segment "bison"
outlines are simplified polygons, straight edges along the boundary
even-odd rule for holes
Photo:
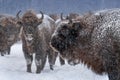
[[[53,70],[53,66],[55,62],[56,56],[55,52],[53,51],[49,45],[49,44],[51,37],[51,36],[54,31],[55,27],[55,23],[53,19],[46,15],[41,12],[41,14],[37,14],[33,11],[31,10],[29,10],[23,14],[22,18],[19,18],[18,24],[22,26],[22,41],[23,45],[22,43],[23,48],[24,56],[26,60],[27,66],[27,72],[31,72],[31,67],[33,59],[33,53],[35,53],[35,62],[37,69],[36,68],[36,73],[40,73],[43,69],[45,65],[47,56],[48,56],[49,66],[50,64],[50,69]]]
[[[17,42],[20,31],[20,27],[21,28],[17,23],[17,15],[16,17],[8,15],[1,15],[0,18],[0,24],[3,29],[0,30],[3,30],[4,34],[6,38],[7,43],[6,41],[7,44],[6,47],[7,45],[7,49],[5,49],[6,51],[4,51],[4,55],[7,51],[7,53],[10,54],[11,46],[16,42]],[[20,12],[19,10],[18,14]],[[1,38],[1,40],[2,40],[2,39]]]
[[[108,74],[109,80],[120,80],[120,9],[109,9],[111,10],[106,10],[97,12],[89,15],[89,16],[86,15],[81,18],[82,19],[76,20],[71,20],[70,18],[66,20],[62,20],[58,25],[58,28],[57,28],[52,36],[50,44],[54,50],[60,52],[61,57],[68,60],[68,63],[72,65],[78,64],[80,61],[87,65],[95,72],[99,74],[101,74],[104,72]]]

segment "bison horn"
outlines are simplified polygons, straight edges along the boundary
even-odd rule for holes
[[[63,13],[61,13],[61,17],[60,17],[62,21],[63,19]]]
[[[19,16],[19,15],[21,11],[22,10],[18,11],[18,13],[16,15],[17,19],[21,18]]]
[[[44,15],[42,11],[40,11],[40,12],[42,16],[41,17],[41,21],[44,17]]]
[[[69,19],[69,16],[67,14],[66,19]]]
[[[68,16],[69,23],[72,24],[73,23],[72,18],[71,20]]]

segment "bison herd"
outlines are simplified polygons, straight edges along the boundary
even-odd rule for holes
[[[107,73],[109,78],[109,80],[120,80],[120,9],[110,9],[108,10],[103,10],[95,12],[89,12],[86,14],[82,15],[74,13],[72,13],[65,17],[63,17],[62,13],[60,16],[55,14],[51,14],[49,15],[43,14],[43,12],[36,13],[32,10],[28,10],[23,15],[21,11],[20,11],[15,15],[17,16],[5,15],[0,15],[0,49],[1,56],[3,56],[6,54],[10,54],[10,49],[13,44],[20,38],[21,38],[24,55],[27,65],[27,72],[32,72],[31,67],[33,59],[33,54],[35,54],[36,73],[40,73],[44,68],[46,61],[47,57],[48,59],[49,65],[51,70],[53,70],[53,66],[55,65],[56,58],[59,53],[59,57],[61,65],[64,65],[65,63],[64,59],[66,59],[68,63],[68,64],[73,65],[79,64],[81,62],[85,64],[95,72],[95,73],[100,74]]]

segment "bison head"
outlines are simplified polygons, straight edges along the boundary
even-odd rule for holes
[[[72,61],[70,56],[73,54],[71,53],[73,50],[71,48],[77,45],[78,35],[79,37],[79,32],[82,28],[81,24],[79,23],[81,22],[75,21],[70,20],[72,19],[68,19],[62,20],[61,18],[61,22],[57,25],[57,28],[52,36],[51,41],[51,43],[50,44],[53,49],[58,51],[59,53],[60,51],[60,55],[64,58],[68,58],[67,59],[69,58],[68,62],[69,60],[69,62]]]
[[[39,24],[40,25],[41,24],[44,17],[43,13],[41,12],[42,17],[39,19],[33,11],[30,10],[26,12],[21,19],[18,17],[19,18],[18,23],[19,24],[21,25],[23,29],[22,28],[23,34],[24,36],[26,41],[28,41],[26,42],[31,44],[33,41],[33,37],[37,30]]]

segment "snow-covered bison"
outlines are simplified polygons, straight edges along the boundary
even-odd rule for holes
[[[7,38],[5,40],[3,39],[1,37],[1,40],[4,40],[3,42],[7,41],[6,42],[7,49],[5,48],[3,53],[2,51],[2,55],[4,55],[6,53],[10,54],[11,47],[18,39],[18,38],[20,31],[20,27],[17,23],[17,14],[16,17],[9,15],[0,15],[0,21],[1,31],[5,33],[3,34],[6,36],[3,36]],[[20,11],[17,13],[18,14]],[[1,44],[3,44],[2,42]]]
[[[106,10],[97,12],[88,16],[86,15],[81,18],[81,19],[74,21],[70,19],[68,20],[64,20],[59,23],[58,27],[55,31],[52,37],[51,41],[51,45],[53,49],[59,51],[61,56],[66,59],[67,59],[69,64],[77,64],[81,61],[85,64],[86,64],[95,72],[100,74],[104,72],[108,74],[109,80],[120,80],[120,9],[109,9],[111,10]]]
[[[28,10],[28,11],[24,13],[21,19],[19,19],[18,24],[22,25],[22,34],[23,50],[24,54],[27,64],[27,72],[31,72],[31,67],[33,59],[33,53],[35,53],[35,63],[37,68],[36,73],[40,73],[43,69],[45,65],[47,56],[48,56],[49,66],[50,64],[50,69],[53,70],[53,66],[55,62],[56,56],[55,52],[51,49],[50,45],[49,45],[52,34],[54,31],[55,27],[55,23],[53,19],[46,15],[41,12],[41,14],[37,14],[33,11],[32,10]]]

